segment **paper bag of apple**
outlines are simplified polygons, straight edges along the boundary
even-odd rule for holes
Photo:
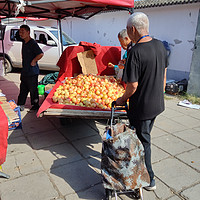
[[[87,75],[79,74],[78,76],[73,78],[67,77],[66,77],[64,82],[57,88],[52,98],[53,102],[58,102],[59,104],[74,105],[93,108],[104,109],[110,109],[111,107],[111,103],[116,100],[123,95],[124,91],[125,91],[124,88],[114,77],[110,76],[103,76],[93,75],[91,74]]]

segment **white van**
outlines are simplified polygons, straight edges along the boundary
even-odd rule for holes
[[[56,64],[59,58],[59,52],[58,33],[58,29],[50,27],[36,26],[30,26],[30,33],[31,37],[37,41],[44,54],[43,58],[39,61],[39,69],[44,70],[59,71],[59,67]],[[19,36],[19,30],[20,26],[15,26],[7,25],[5,30],[4,45],[4,50],[6,62],[6,72],[10,72],[14,66],[14,68],[22,68],[21,50],[22,44],[21,39]],[[63,49],[67,48],[69,46],[73,46],[77,45],[75,41],[69,37],[66,33],[62,32],[62,35]],[[2,45],[0,45],[0,59],[3,59],[3,54]]]

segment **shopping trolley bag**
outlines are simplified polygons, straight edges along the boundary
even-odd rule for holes
[[[115,108],[114,101],[112,105],[111,118],[111,125],[106,129],[103,138],[101,158],[101,172],[103,181],[103,185],[106,191],[126,191],[130,190],[132,191],[138,189],[141,193],[141,188],[150,185],[150,180],[148,172],[146,168],[144,154],[144,149],[142,144],[138,138],[134,130],[128,126],[123,123],[118,123],[114,124],[114,116]]]
[[[149,176],[145,164],[144,155],[144,151],[143,147],[136,134],[134,130],[131,129],[124,124],[120,123],[115,124],[112,129],[108,130],[106,134],[113,132],[110,136],[110,138],[103,141],[102,152],[102,158],[101,165],[103,180],[103,186],[108,189],[115,190],[132,190],[147,186],[150,184]]]

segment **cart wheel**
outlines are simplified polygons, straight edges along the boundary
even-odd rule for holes
[[[130,190],[127,194],[127,196],[131,199],[141,199],[140,190],[141,189],[137,189],[133,190]]]
[[[142,190],[139,189],[141,188],[135,190],[135,198],[137,199],[141,199],[141,194]]]
[[[112,200],[112,190],[109,189],[105,189],[106,196],[106,200]]]

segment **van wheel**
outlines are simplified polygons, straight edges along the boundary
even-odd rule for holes
[[[5,56],[5,63],[6,73],[8,73],[12,71],[12,66],[9,60],[9,58],[8,60]],[[4,60],[3,57],[0,57],[0,60]],[[3,66],[4,68],[4,63]]]

